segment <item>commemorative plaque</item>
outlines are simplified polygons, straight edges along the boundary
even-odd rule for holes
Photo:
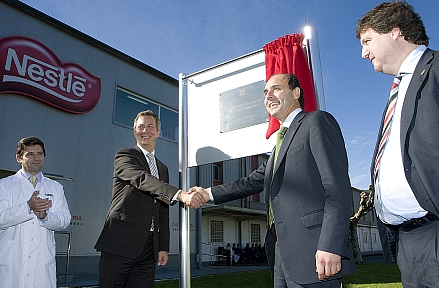
[[[265,81],[261,80],[244,86],[220,93],[219,101],[220,115],[220,132],[222,133],[264,123],[268,121],[268,113],[265,107],[263,91],[265,87]]]

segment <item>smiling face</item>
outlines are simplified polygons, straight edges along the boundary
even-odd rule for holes
[[[292,91],[289,86],[287,77],[284,75],[278,74],[280,75],[273,75],[265,85],[264,94],[264,103],[268,113],[278,120],[282,123],[287,117],[291,112],[298,108],[300,108],[300,104],[298,100],[300,96],[300,88],[296,87]]]
[[[155,145],[156,141],[160,134],[160,130],[158,129],[154,116],[139,116],[135,124],[134,129],[134,134],[138,145],[149,152],[153,152]]]
[[[396,75],[401,65],[405,58],[405,55],[401,55],[401,51],[399,48],[397,40],[401,36],[399,28],[394,28],[391,32],[384,34],[380,34],[371,29],[369,29],[360,34],[360,40],[362,47],[362,58],[367,58],[373,64],[375,72],[381,72],[385,74]]]
[[[25,146],[21,155],[17,155],[16,158],[17,162],[21,165],[22,169],[32,175],[36,175],[37,174],[41,171],[43,164],[44,164],[45,156],[42,146],[38,145],[33,145],[31,146]]]

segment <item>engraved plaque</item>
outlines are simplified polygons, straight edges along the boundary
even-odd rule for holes
[[[219,101],[220,111],[220,132],[222,133],[234,130],[256,125],[264,123],[268,121],[268,113],[264,104],[264,100],[263,91],[265,87],[265,81],[263,80],[220,93]]]

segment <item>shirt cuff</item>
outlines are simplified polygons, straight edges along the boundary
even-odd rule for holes
[[[178,201],[178,197],[179,195],[182,191],[183,190],[178,190],[177,192],[172,199],[171,203],[172,202],[177,202]]]
[[[207,188],[206,190],[209,195],[210,200],[214,202],[214,200],[213,195],[211,191],[211,187]]]

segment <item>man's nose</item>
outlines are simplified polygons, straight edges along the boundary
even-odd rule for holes
[[[368,58],[369,56],[369,51],[364,47],[362,47],[362,53],[361,51],[362,55],[363,60],[364,58]]]

